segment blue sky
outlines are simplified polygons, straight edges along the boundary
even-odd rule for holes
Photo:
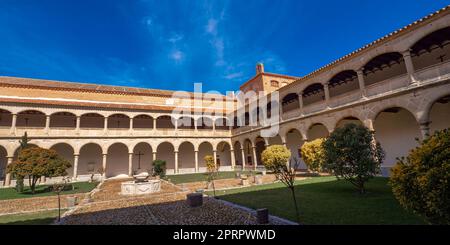
[[[215,90],[221,92],[237,90],[241,84],[254,75],[256,62],[264,62],[266,71],[298,76],[304,75],[384,35],[447,5],[448,1],[436,0],[380,0],[376,1],[346,0],[339,1],[257,0],[210,1],[194,0],[129,0],[0,0],[0,75],[142,87],[193,91],[193,83],[202,82],[204,91]]]

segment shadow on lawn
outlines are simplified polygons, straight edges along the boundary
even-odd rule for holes
[[[4,224],[0,224],[0,226],[3,225],[48,225],[52,223],[57,218],[55,217],[49,217],[47,218],[41,218],[25,220],[21,220],[10,222]]]
[[[363,195],[359,194],[351,184],[343,180],[337,180],[332,177],[321,177],[297,182],[296,189],[296,195],[300,211],[301,223],[306,224],[423,224],[423,221],[418,217],[405,211],[398,203],[394,197],[390,187],[387,182],[387,178],[373,178],[367,185],[367,193]],[[244,189],[219,192],[219,198],[235,203],[255,209],[262,208],[268,208],[270,213],[293,221],[297,221],[290,191],[281,184],[276,184],[269,186],[256,186]]]

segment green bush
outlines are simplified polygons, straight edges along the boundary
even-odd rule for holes
[[[421,142],[421,145],[410,151],[409,155],[405,158],[398,159],[398,163],[391,169],[390,183],[392,187],[394,195],[403,207],[416,213],[425,218],[430,224],[450,224],[450,130],[446,129],[438,132]]]
[[[324,159],[324,154],[323,143],[325,140],[325,138],[319,138],[312,141],[304,143],[301,148],[301,154],[302,158],[310,171],[322,172],[323,171]]]
[[[353,124],[346,124],[345,126],[336,129],[323,143],[324,151],[325,168],[335,174],[337,178],[341,178],[346,180],[353,184],[358,189],[361,194],[365,193],[364,184],[370,179],[380,172],[380,167],[384,158],[384,153],[379,143],[376,143],[374,139],[374,133],[364,126]]]
[[[156,176],[160,176],[161,178],[165,177],[166,173],[166,161],[162,160],[157,160],[153,161],[153,175]]]

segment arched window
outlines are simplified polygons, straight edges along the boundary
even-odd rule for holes
[[[278,88],[279,86],[279,82],[275,80],[273,80],[270,82],[272,87],[274,87]]]
[[[393,52],[389,53],[386,53],[378,56],[369,61],[363,68],[364,76],[365,76],[364,80],[366,85],[372,84],[392,78],[406,73],[406,67],[403,59],[403,55],[397,52]]]
[[[448,61],[450,58],[450,27],[447,27],[436,31],[426,36],[414,44],[411,48],[411,55],[414,67],[417,70],[432,66],[440,63]]]

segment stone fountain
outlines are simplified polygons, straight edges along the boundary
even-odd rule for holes
[[[132,181],[121,182],[121,194],[124,195],[140,195],[153,193],[158,192],[160,192],[161,188],[161,180],[157,179],[148,179],[150,175],[148,173],[144,172],[133,176],[134,180]]]

